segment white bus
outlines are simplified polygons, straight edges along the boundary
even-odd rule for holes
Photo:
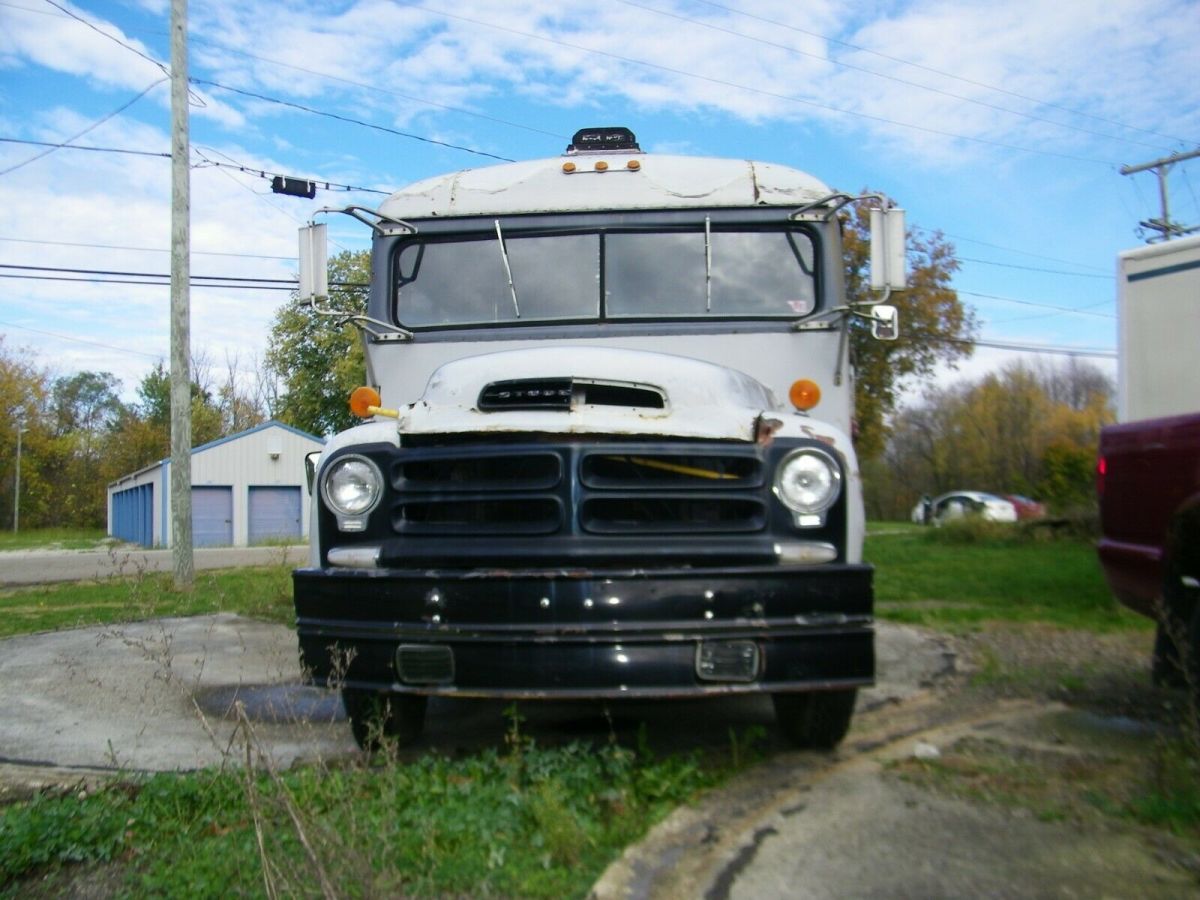
[[[870,327],[878,339],[896,336],[897,312],[881,300],[904,279],[904,215],[881,199],[840,195],[805,173],[780,165],[643,153],[628,128],[580,130],[562,157],[463,171],[415,183],[392,194],[377,210],[345,209],[374,231],[368,314],[352,317],[364,336],[368,383],[351,401],[364,423],[332,438],[314,468],[311,562],[293,575],[301,658],[316,682],[340,686],[357,741],[368,748],[384,737],[412,741],[423,728],[427,697],[656,698],[769,693],[782,731],[800,746],[833,747],[849,727],[857,689],[874,678],[872,569],[860,559],[864,527],[860,479],[851,439],[852,373],[847,357],[850,328]],[[872,278],[882,303],[861,309],[846,305],[839,210],[861,200],[873,200]],[[325,281],[324,224],[302,230],[301,297],[331,315]]]

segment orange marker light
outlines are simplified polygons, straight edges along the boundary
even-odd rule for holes
[[[627,169],[632,171],[636,171],[640,169],[640,161],[635,159],[627,161]]]
[[[608,167],[608,163],[604,161],[597,161],[595,164],[595,171],[600,172],[607,171]]]
[[[569,161],[563,163],[562,167],[562,171],[569,174],[575,172],[576,168],[576,163]]]
[[[370,387],[362,386],[355,389],[350,396],[349,404],[351,412],[356,416],[362,418],[368,418],[374,415],[381,403],[381,398],[378,392]]]
[[[796,408],[801,411],[807,411],[813,409],[821,400],[821,390],[815,382],[807,379],[799,379],[792,384],[789,391],[789,399]]]

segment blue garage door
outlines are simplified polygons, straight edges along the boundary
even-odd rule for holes
[[[248,514],[248,529],[249,543],[254,544],[277,540],[301,538],[301,492],[299,486],[278,486],[262,487],[250,486],[249,491]]]
[[[193,546],[197,547],[218,546],[230,546],[233,542],[232,487],[192,487]]]
[[[118,492],[113,494],[112,527],[113,536],[125,541],[148,547],[153,545],[153,487],[150,483]]]

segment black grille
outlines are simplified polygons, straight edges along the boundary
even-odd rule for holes
[[[621,534],[742,533],[758,531],[766,526],[766,511],[761,500],[732,498],[720,496],[693,497],[664,495],[631,494],[617,497],[595,497],[584,500],[580,508],[580,524],[586,532],[602,534]]]
[[[592,445],[493,444],[487,447],[419,447],[403,449],[390,468],[393,493],[390,511],[392,532],[408,536],[478,536],[744,535],[767,530],[769,523],[769,493],[764,476],[765,465],[759,449],[748,445],[684,444],[669,448],[629,442]]]

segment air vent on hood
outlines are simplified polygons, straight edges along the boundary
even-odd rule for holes
[[[627,383],[586,381],[564,378],[530,379],[494,382],[485,386],[479,397],[478,408],[485,412],[516,410],[556,410],[569,411],[573,406],[592,405],[654,409],[665,409],[665,397],[662,391],[654,388]]]

